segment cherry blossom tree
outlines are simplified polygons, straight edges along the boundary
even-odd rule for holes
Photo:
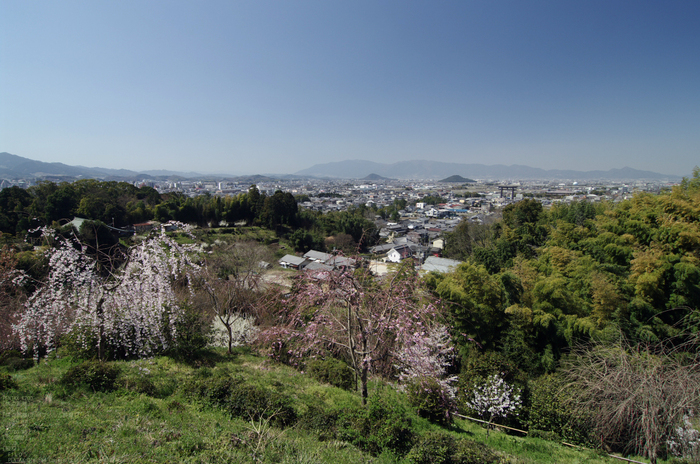
[[[489,376],[485,382],[474,390],[472,399],[466,402],[466,406],[475,411],[483,418],[488,421],[487,429],[487,433],[491,426],[494,419],[507,416],[517,411],[521,405],[521,401],[520,394],[515,392],[513,387],[506,382],[500,375],[497,374]]]
[[[399,372],[398,379],[402,390],[408,385],[409,399],[414,398],[420,403],[419,412],[424,409],[426,395],[432,400],[427,402],[432,405],[426,413],[430,416],[436,415],[441,422],[449,423],[456,408],[456,388],[455,383],[459,377],[455,375],[448,375],[448,370],[454,361],[454,347],[446,326],[439,323],[432,323],[425,331],[412,333],[394,353],[396,367]]]
[[[422,303],[417,295],[415,275],[404,271],[399,272],[380,283],[363,268],[361,259],[358,270],[347,269],[342,271],[307,272],[294,284],[295,294],[285,302],[286,310],[278,326],[267,329],[261,336],[271,344],[284,349],[284,356],[295,359],[331,351],[342,353],[346,357],[361,383],[361,395],[364,404],[368,396],[367,386],[369,373],[377,363],[391,357],[393,350],[411,337],[425,335],[430,320],[434,319],[437,310],[433,305]]]
[[[454,348],[447,327],[435,322],[423,331],[410,334],[401,347],[395,351],[396,366],[399,370],[399,382],[407,382],[419,378],[430,378],[437,379],[443,387],[454,395],[455,391],[453,384],[457,381],[457,376],[447,376],[447,370],[452,364],[454,356]]]
[[[24,296],[24,292],[20,284],[24,280],[25,274],[16,268],[17,260],[15,250],[5,244],[0,251],[0,351],[17,347],[17,338],[13,337],[12,324],[17,320]]]
[[[123,264],[113,269],[103,265],[98,257],[87,253],[87,248],[75,239],[67,239],[57,235],[53,229],[42,230],[43,237],[52,245],[45,253],[48,260],[48,276],[26,302],[24,313],[13,329],[19,335],[23,351],[33,349],[36,358],[40,348],[50,351],[55,348],[61,335],[73,331],[85,348],[96,347],[99,359],[104,359],[106,343],[119,349],[127,356],[148,356],[158,349],[165,348],[176,337],[175,324],[182,313],[174,290],[179,281],[187,286],[190,276],[200,268],[193,259],[194,245],[181,245],[166,233],[166,224],[158,231],[154,232],[137,245],[125,250]],[[190,230],[184,225],[177,225],[184,230]]]

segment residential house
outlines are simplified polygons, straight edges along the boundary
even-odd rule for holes
[[[332,255],[330,254],[314,250],[311,250],[304,254],[303,257],[316,262],[323,263],[327,262],[328,260],[332,258]]]
[[[311,261],[303,257],[299,257],[292,255],[287,254],[279,260],[279,264],[284,268],[290,268],[300,270],[304,269]]]
[[[433,271],[443,273],[447,273],[453,271],[457,266],[461,264],[460,261],[432,256],[429,256],[422,265],[421,270],[425,272],[429,272]]]
[[[392,248],[387,254],[387,261],[390,262],[398,263],[405,259],[409,258],[413,256],[413,252],[410,246],[406,244],[402,245],[398,245]]]

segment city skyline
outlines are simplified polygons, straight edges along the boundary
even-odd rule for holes
[[[422,159],[456,163],[519,164],[545,169],[606,170],[626,167],[682,176],[690,175],[700,153],[700,63],[696,58],[700,37],[695,25],[700,17],[699,2],[621,1],[604,2],[508,1],[476,2],[249,2],[34,2],[2,2],[0,13],[0,150],[42,161],[113,169],[224,172],[233,174],[290,173],[318,164],[356,159],[386,163]]]

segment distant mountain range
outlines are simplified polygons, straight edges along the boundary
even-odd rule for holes
[[[449,181],[449,178],[468,181],[472,179],[487,180],[644,180],[678,182],[682,177],[632,169],[628,167],[603,171],[546,170],[522,165],[494,165],[451,163],[422,160],[408,161],[386,164],[363,160],[349,160],[315,165],[294,174],[274,175],[233,176],[226,174],[203,174],[192,172],[181,172],[165,170],[137,171],[92,167],[72,166],[61,163],[49,163],[33,160],[4,152],[0,156],[0,178],[16,179],[21,178],[45,178],[55,180],[78,178],[90,178],[133,181],[142,179],[146,177],[163,180],[192,179],[230,179],[242,182],[263,182],[275,179],[286,179],[316,177],[326,178],[371,180],[378,181],[390,179],[427,179]]]
[[[164,170],[134,171],[123,169],[112,169],[95,167],[73,166],[60,163],[50,163],[33,160],[8,153],[2,152],[0,156],[0,178],[93,178],[100,179],[133,180],[143,179],[144,177],[164,179],[191,178],[202,178],[207,176],[199,173],[189,172],[188,173]]]
[[[628,167],[603,171],[548,170],[521,165],[494,165],[451,163],[424,160],[404,161],[391,164],[385,164],[363,160],[346,160],[346,161],[318,164],[311,167],[297,172],[295,175],[336,178],[363,179],[370,173],[379,176],[397,179],[440,179],[455,175],[466,177],[471,179],[516,180],[630,180],[681,181],[681,176],[668,175],[647,171],[636,170]]]

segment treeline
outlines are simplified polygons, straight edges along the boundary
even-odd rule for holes
[[[29,230],[43,225],[52,226],[62,225],[77,216],[120,228],[153,220],[164,222],[174,220],[203,227],[214,227],[242,222],[271,229],[283,236],[289,237],[298,251],[306,251],[311,248],[323,249],[334,244],[334,240],[348,248],[373,244],[377,235],[374,223],[366,218],[367,210],[359,209],[324,214],[300,210],[294,195],[277,190],[272,196],[262,192],[254,185],[245,193],[222,197],[205,194],[191,197],[178,193],[160,194],[151,187],[136,187],[129,183],[87,179],[69,183],[44,182],[26,189],[12,187],[0,190],[0,233],[22,236]],[[334,237],[327,245],[327,237]]]
[[[451,305],[456,331],[466,334],[477,343],[499,353],[525,371],[536,374],[554,371],[561,356],[580,343],[621,335],[632,344],[660,342],[698,330],[700,300],[700,173],[696,170],[694,176],[668,192],[656,195],[641,193],[619,204],[578,202],[557,205],[546,211],[537,200],[524,200],[505,207],[501,221],[488,225],[463,222],[446,239],[446,256],[466,261],[453,274],[428,276],[427,282],[436,294]]]
[[[460,392],[471,391],[488,376],[499,375],[523,393],[523,407],[518,422],[535,434],[626,453],[646,455],[654,464],[658,457],[681,456],[689,462],[700,460],[700,439],[696,416],[700,387],[700,169],[695,168],[693,177],[661,194],[640,193],[620,203],[577,202],[557,205],[546,211],[537,200],[527,199],[505,207],[500,221],[489,224],[461,223],[446,239],[445,255],[465,261],[449,274],[431,273],[424,278],[429,289],[445,306],[454,343],[460,347],[459,367]]]

